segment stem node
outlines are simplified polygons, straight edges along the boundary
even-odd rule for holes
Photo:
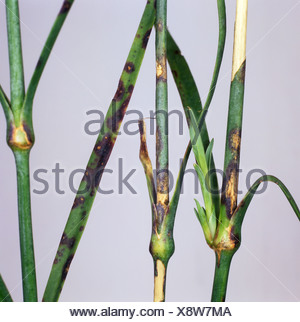
[[[13,151],[18,150],[30,150],[32,147],[34,143],[34,139],[33,130],[31,130],[24,122],[19,126],[14,125],[16,124],[11,124],[8,130],[8,144]]]

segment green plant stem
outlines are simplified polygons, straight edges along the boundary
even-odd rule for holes
[[[245,62],[236,74],[232,82],[230,96],[226,142],[225,154],[223,183],[221,203],[221,221],[226,227],[226,222],[231,218],[236,208],[237,204],[238,180],[239,175],[240,152],[242,128],[243,104],[244,94],[245,66]]]
[[[157,14],[156,19],[156,140],[157,138],[156,147],[156,161],[157,183],[157,202],[165,211],[169,198],[169,185],[168,162],[168,97],[167,74],[167,31],[166,27],[167,21],[167,0],[157,0],[156,5]],[[162,217],[167,213],[163,213]]]
[[[152,217],[152,235],[150,245],[150,251],[154,261],[154,302],[160,302],[165,301],[165,288],[167,264],[174,251],[173,239],[172,232],[168,235],[167,231],[172,231],[174,227],[166,227],[167,219],[169,208],[169,171],[168,128],[168,96],[167,73],[167,0],[157,0],[156,3],[156,91],[156,180],[157,194],[155,211]]]
[[[15,120],[15,124],[19,126],[21,122],[21,117],[22,107],[25,95],[24,75],[23,66],[21,36],[19,14],[19,9],[18,0],[6,0],[6,10],[7,22],[8,42],[9,55],[10,75],[11,97],[11,105]]]
[[[1,274],[0,277],[0,302],[11,302],[13,301],[9,292],[3,280]]]
[[[29,85],[27,93],[25,94],[23,63],[20,25],[18,0],[6,0],[7,25],[10,71],[11,95],[11,103],[0,86],[0,102],[4,111],[7,123],[7,141],[13,152],[15,157],[17,172],[19,227],[21,256],[23,285],[23,293],[24,301],[37,301],[37,292],[32,230],[30,197],[29,164],[29,154],[34,142],[34,133],[32,123],[32,106],[35,93],[42,74],[54,44],[74,1],[75,0],[65,0],[51,30],[41,54]]]
[[[271,175],[267,175],[261,177],[255,181],[236,209],[230,221],[227,226],[219,226],[218,229],[219,229],[218,233],[219,237],[215,241],[217,247],[219,243],[226,246],[232,250],[227,250],[221,247],[215,251],[216,257],[215,277],[213,286],[212,297],[212,302],[218,301],[222,302],[225,301],[228,276],[232,257],[239,248],[241,241],[241,230],[243,221],[247,210],[259,186],[263,182],[272,182],[278,185],[286,197],[300,222],[300,211],[294,199],[284,184],[277,178]]]
[[[246,41],[247,19],[247,0],[237,0],[236,18],[234,38],[234,42],[232,76],[230,92],[226,138],[224,164],[224,173],[222,191],[220,220],[225,227],[232,216],[236,208],[237,204],[238,181],[239,175],[240,152],[242,129],[243,110],[245,81],[246,59]]]
[[[155,16],[155,0],[149,0],[147,3],[135,38],[129,54],[122,74],[120,79],[118,88],[107,113],[105,120],[88,163],[85,174],[81,182],[64,230],[54,261],[43,297],[43,301],[57,301],[59,297],[71,264],[85,227],[106,165],[108,161],[118,135],[119,129],[131,98],[144,56],[150,34],[154,24]]]
[[[33,102],[36,91],[41,77],[49,57],[57,38],[66,19],[75,0],[65,0],[62,5],[62,6],[54,23],[43,48],[31,79],[27,90],[24,102],[24,113],[27,117],[28,120],[31,120]]]
[[[228,253],[233,255],[240,246],[240,232],[232,223],[232,217],[237,207],[238,185],[242,125],[243,113],[244,91],[246,60],[246,42],[247,20],[247,14],[248,0],[237,0],[233,55],[232,74],[229,103],[226,138],[222,190],[220,212],[216,234],[215,234],[212,247],[215,251],[221,268],[221,264],[222,256]],[[229,270],[230,262],[226,255],[224,261],[225,269],[220,270],[216,268],[216,276],[217,280],[214,284],[212,294],[212,300],[217,301],[225,301],[226,290]],[[220,287],[217,283],[221,283]]]
[[[36,276],[34,252],[33,241],[32,228],[31,213],[30,190],[29,156],[30,150],[15,150],[14,153],[17,171],[18,206],[19,216],[19,224],[20,244],[22,268],[23,296],[25,302],[33,302],[37,301],[37,295]]]
[[[225,301],[227,286],[228,279],[231,261],[234,254],[234,252],[232,252],[222,251],[220,256],[219,258],[219,254],[215,253],[216,257],[215,272],[213,286],[213,290],[211,300],[213,302],[223,302]]]

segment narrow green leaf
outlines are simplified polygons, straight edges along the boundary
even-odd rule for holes
[[[212,151],[214,143],[214,139],[212,139],[206,151],[206,159],[208,170],[211,170],[211,165],[212,155]]]
[[[200,130],[203,123],[204,123],[207,112],[207,111],[203,110],[201,113],[199,124],[199,129],[198,127],[198,123],[192,110],[188,111],[189,118],[189,122],[190,139],[195,157],[196,160],[198,164],[201,168],[204,173],[206,174],[208,170],[206,161],[205,152],[202,140],[200,134]]]
[[[217,0],[218,13],[219,25],[219,33],[218,46],[215,65],[214,71],[209,91],[204,107],[204,109],[208,109],[211,103],[216,87],[219,74],[224,52],[226,36],[226,11],[225,0]]]
[[[0,273],[0,302],[11,302],[13,301],[9,292],[7,288],[1,275]]]
[[[203,173],[201,168],[198,164],[194,164],[194,167],[197,173],[199,181],[201,185],[201,186],[205,188],[205,177],[204,173]]]
[[[8,124],[12,122],[13,120],[13,114],[11,109],[10,102],[3,89],[1,85],[0,88],[0,102],[2,106],[5,116],[6,120]]]
[[[202,227],[204,235],[206,240],[209,245],[212,243],[212,238],[211,233],[207,220],[206,212],[205,210],[196,199],[194,199],[196,203],[197,209],[194,209],[196,215]]]
[[[206,177],[199,166],[200,165],[194,164],[194,167],[197,173],[199,180],[203,197],[206,211],[207,221],[209,225],[212,237],[213,236],[214,236],[216,228],[216,215],[214,206],[211,193],[208,191]]]
[[[66,19],[75,0],[64,0],[62,6],[52,27],[45,44],[43,48],[39,58],[35,69],[29,84],[26,94],[23,107],[24,109],[24,114],[27,120],[31,123],[32,111],[32,107],[35,94],[41,77],[49,57],[57,38]]]
[[[185,113],[187,113],[188,106],[193,111],[195,115],[199,115],[202,109],[202,105],[199,93],[195,82],[189,67],[178,46],[168,30],[167,41],[167,50],[168,62],[170,66],[173,76],[175,82],[179,92],[182,103]]]
[[[105,120],[101,129],[87,166],[85,175],[82,179],[64,230],[51,271],[43,298],[44,301],[57,301],[59,297],[69,270],[72,261],[84,230],[86,224],[106,165],[108,161],[118,135],[119,130],[128,105],[130,101],[144,56],[150,34],[154,24],[155,16],[155,0],[148,0],[137,33],[131,48],[123,71],[120,79],[118,89],[107,113]]]
[[[255,193],[262,182],[266,182],[268,181],[277,184],[282,191],[286,197],[295,213],[299,220],[300,222],[300,211],[294,199],[291,194],[287,188],[279,179],[275,177],[270,175],[265,175],[267,176],[263,176],[256,180],[256,181],[251,187],[243,199],[239,204],[235,211],[235,212],[232,218],[233,224],[237,226],[237,227],[241,227],[243,221],[247,210],[253,197],[254,197]]]
[[[189,106],[195,113],[195,115],[199,115],[202,108],[200,96],[194,79],[187,63],[179,48],[169,32],[168,35],[168,47],[167,51],[168,59],[173,76],[175,82],[185,111]],[[226,9],[224,0],[217,0],[219,23],[219,36],[217,53],[214,71],[208,96],[204,106],[205,111],[209,109],[216,87],[224,52],[226,35]],[[176,184],[175,189],[170,205],[170,209],[175,215],[178,204],[182,185],[184,173],[191,150],[191,146],[190,142],[187,148],[181,165]],[[212,191],[214,191],[213,198],[216,213],[219,214],[220,200],[218,182],[216,172],[213,172],[210,177],[211,179]],[[204,124],[201,131],[201,135],[204,147],[206,150],[210,142],[206,126],[205,124]],[[212,168],[215,168],[213,157],[212,159]]]

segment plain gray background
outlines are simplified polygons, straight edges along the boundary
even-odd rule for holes
[[[75,196],[68,188],[68,179],[72,170],[85,167],[97,137],[84,133],[84,124],[95,117],[87,116],[85,112],[97,108],[105,113],[113,96],[145,4],[144,0],[121,1],[77,0],[74,5],[56,44],[38,88],[34,106],[34,119],[36,143],[32,151],[31,170],[48,169],[48,174],[42,175],[50,184],[49,193],[42,195],[32,194],[32,205],[39,297],[41,299],[60,238]],[[281,178],[300,204],[299,175],[300,146],[299,142],[300,96],[300,46],[299,31],[300,1],[251,0],[249,4],[245,106],[241,158],[240,188],[245,193],[245,181],[248,170],[259,168]],[[73,262],[60,299],[64,301],[152,301],[153,285],[153,263],[148,250],[151,228],[151,217],[145,177],[138,158],[139,136],[128,136],[123,133],[118,139],[108,165],[115,173],[103,176],[102,189],[118,189],[118,158],[124,158],[124,173],[137,169],[130,182],[137,192],[135,196],[125,189],[123,194],[103,195],[97,196],[84,234]],[[232,261],[227,297],[227,301],[296,301],[300,300],[299,259],[300,229],[298,220],[278,187],[270,183],[266,192],[254,198],[245,219],[242,235],[242,246]],[[195,195],[193,191],[194,179],[189,173],[184,180],[185,192],[180,201],[174,230],[176,250],[169,264],[167,280],[167,301],[209,301],[214,269],[214,254],[205,243],[202,230],[193,212]],[[216,1],[208,0],[169,1],[168,17],[170,30],[188,61],[204,101],[207,95],[216,53],[218,32]],[[17,221],[16,182],[13,155],[5,143],[6,127],[3,112],[0,118],[0,206],[0,270],[15,300],[22,300]],[[21,0],[20,5],[26,84],[28,84],[42,47],[62,1]],[[230,80],[235,9],[235,0],[227,0],[228,33],[224,59],[216,92],[207,119],[210,136],[215,138],[214,154],[217,167],[222,170]],[[155,84],[154,36],[153,32],[129,109],[140,109],[146,118],[154,108]],[[188,132],[185,126],[183,136],[178,134],[178,123],[176,117],[170,117],[170,170],[176,174],[188,140]],[[9,77],[4,0],[0,2],[0,79],[3,87],[9,94]],[[57,162],[65,171],[61,176],[61,187],[66,193],[59,196],[54,189],[54,175],[51,171]],[[182,108],[170,72],[169,99],[170,109]],[[148,136],[149,148],[154,161],[154,136]],[[42,189],[42,185],[32,180],[32,189]],[[137,115],[130,115],[125,120],[136,119]],[[191,156],[188,168],[192,168],[193,160]]]

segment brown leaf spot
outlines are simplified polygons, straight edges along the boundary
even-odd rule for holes
[[[59,13],[59,15],[64,14],[66,14],[70,9],[72,4],[67,0],[65,0],[63,4]]]
[[[70,249],[72,249],[73,248],[75,244],[75,239],[76,241],[75,237],[69,238],[68,237],[65,232],[64,232],[61,239],[60,244],[61,245],[65,245]]]
[[[86,217],[87,216],[87,212],[85,211],[83,211],[81,215],[81,218],[83,221]]]
[[[120,80],[118,86],[117,90],[113,99],[113,100],[117,102],[121,100],[124,96],[125,92],[124,84],[122,80]]]
[[[239,159],[240,153],[241,136],[241,132],[240,129],[234,129],[230,132],[229,137],[229,147],[233,156],[234,159],[237,160]]]
[[[234,248],[237,248],[240,244],[240,238],[239,234],[235,232],[235,226],[233,225],[230,230],[230,238],[234,244]]]
[[[132,85],[129,85],[127,92],[130,94],[132,94],[134,89],[134,85],[130,84]]]
[[[66,278],[70,267],[72,261],[74,256],[74,254],[73,254],[69,256],[65,264],[64,265],[62,272],[61,280],[64,281],[65,281]]]
[[[72,209],[74,209],[78,207],[78,206],[83,204],[85,200],[85,198],[81,196],[82,197],[76,197],[73,204]]]
[[[143,38],[142,44],[142,48],[145,49],[146,49],[150,36],[152,29],[152,28],[148,30],[145,34]]]
[[[226,209],[226,213],[229,220],[232,216],[236,208],[237,204],[237,174],[238,176],[237,169],[237,165],[233,160],[227,167],[223,185],[221,202],[225,205]]]
[[[135,67],[133,63],[131,62],[126,62],[124,69],[124,71],[126,71],[128,73],[133,73],[135,71]]]
[[[108,128],[112,130],[113,133],[117,133],[124,116],[130,100],[131,98],[131,93],[129,93],[129,96],[125,99],[120,108],[118,108],[114,114],[109,118],[107,119],[106,123]]]

